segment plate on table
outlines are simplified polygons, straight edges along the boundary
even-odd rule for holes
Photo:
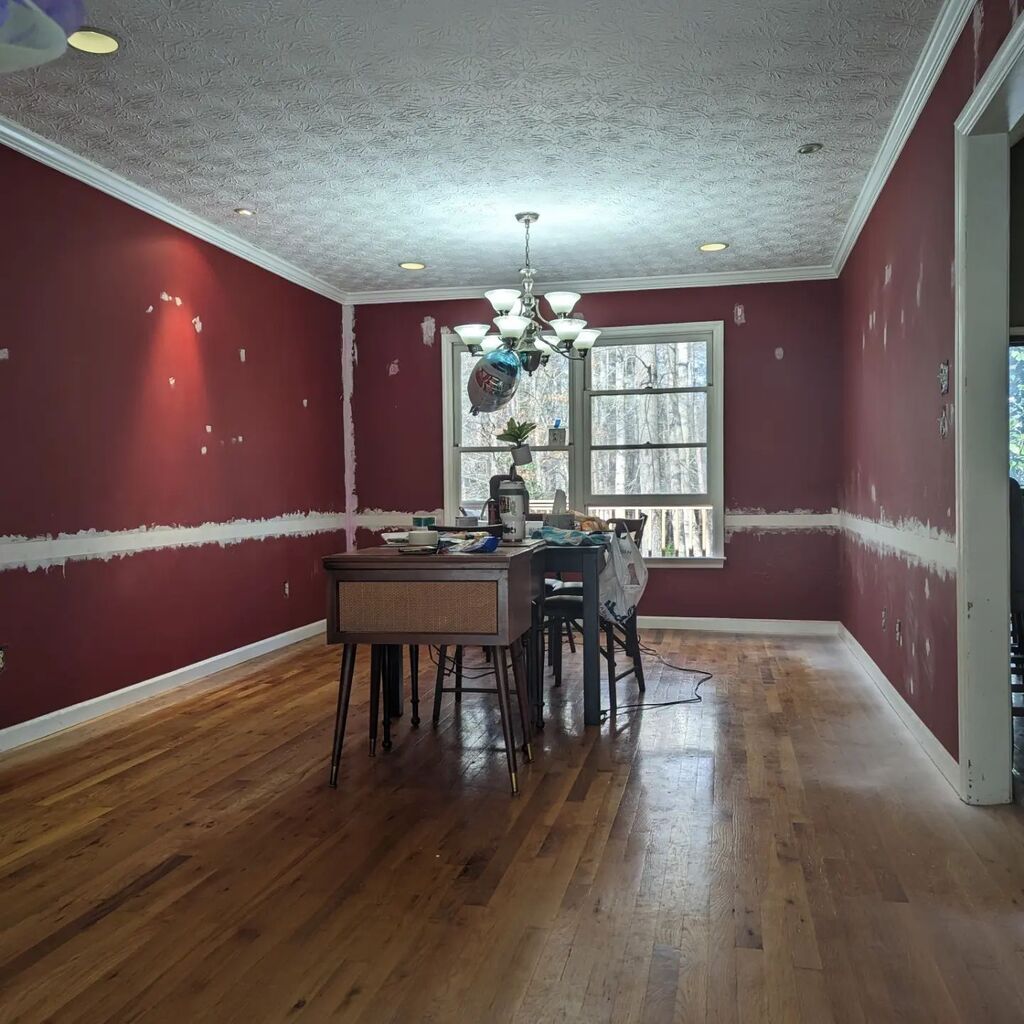
[[[406,545],[408,542],[408,532],[391,532],[381,534],[383,540],[390,545]]]

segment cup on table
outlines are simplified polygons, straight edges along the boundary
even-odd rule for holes
[[[425,546],[436,547],[439,540],[439,534],[437,530],[431,529],[414,529],[408,532],[408,544],[412,546]]]

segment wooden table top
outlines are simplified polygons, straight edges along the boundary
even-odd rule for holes
[[[528,540],[520,543],[500,545],[493,553],[476,553],[402,554],[398,547],[389,545],[333,554],[324,557],[323,565],[326,570],[385,568],[452,568],[456,566],[482,568],[506,568],[515,558],[528,557],[545,546],[543,541]]]

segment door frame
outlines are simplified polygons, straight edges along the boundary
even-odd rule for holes
[[[1011,798],[1012,733],[1008,647],[1009,594],[1008,441],[1009,432],[1008,403],[992,400],[992,394],[1008,396],[1010,187],[1010,148],[1020,137],[1024,120],[1024,17],[1016,23],[955,123],[956,243],[955,256],[956,323],[954,373],[955,397],[958,693],[960,797],[970,804],[1007,803]]]

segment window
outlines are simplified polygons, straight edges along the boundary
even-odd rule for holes
[[[509,471],[508,446],[494,441],[509,416],[538,423],[532,447],[534,462],[520,471],[530,491],[532,509],[549,510],[556,488],[566,491],[570,507],[606,518],[648,515],[643,554],[648,558],[672,560],[673,564],[722,564],[724,541],[724,516],[722,490],[722,407],[723,325],[719,322],[605,329],[585,363],[554,356],[532,376],[524,376],[513,402],[496,413],[471,416],[465,389],[475,360],[454,335],[445,334],[445,439],[446,513],[452,516],[460,505],[479,512],[487,498],[490,476]],[[568,445],[548,446],[548,430],[558,419],[568,432]]]

